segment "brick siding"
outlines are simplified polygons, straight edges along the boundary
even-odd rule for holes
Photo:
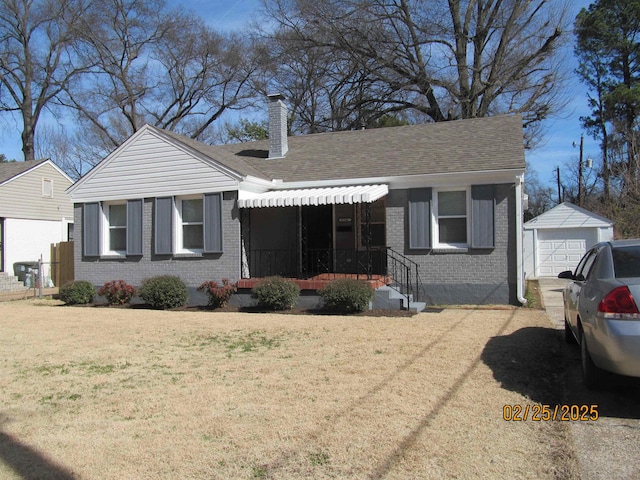
[[[196,256],[164,255],[154,255],[153,250],[153,213],[154,199],[148,198],[144,200],[143,215],[143,255],[126,258],[98,258],[82,256],[82,204],[75,204],[75,228],[78,233],[74,246],[75,268],[75,280],[86,280],[98,287],[108,281],[121,279],[138,287],[145,278],[165,274],[178,276],[188,285],[191,295],[203,281],[210,280],[221,281],[222,278],[229,278],[233,283],[240,278],[240,224],[236,192],[224,192],[223,197],[222,210],[223,254],[204,254]]]
[[[448,252],[433,250],[409,250],[408,245],[408,190],[391,190],[387,198],[387,210],[386,225],[388,246],[408,257],[418,264],[423,287],[421,300],[431,304],[517,304],[516,286],[515,213],[515,186],[512,184],[496,185],[495,232],[495,249],[469,249],[460,253],[452,251]]]

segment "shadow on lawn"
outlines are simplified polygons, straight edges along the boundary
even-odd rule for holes
[[[27,479],[68,480],[73,480],[77,478],[71,471],[48,458],[41,452],[30,446],[23,443],[13,436],[0,430],[0,459],[22,478]]]
[[[599,416],[622,418],[640,418],[640,380],[616,376],[609,387],[602,391],[592,391],[585,388],[582,382],[580,352],[577,345],[568,345],[563,340],[563,333],[550,328],[536,327],[528,327],[517,330],[511,334],[493,337],[487,343],[481,355],[482,361],[492,369],[494,378],[506,389],[517,392],[527,397],[532,404],[557,405],[598,405]]]

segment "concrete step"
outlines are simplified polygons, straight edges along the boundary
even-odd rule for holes
[[[384,286],[376,289],[373,304],[373,308],[396,310],[405,309],[417,312],[423,311],[426,307],[426,303],[414,301],[411,294],[407,300],[407,296],[403,294],[395,288],[391,286]]]
[[[0,272],[0,292],[19,292],[23,291],[28,290],[23,283],[19,281],[17,277],[6,272]]]

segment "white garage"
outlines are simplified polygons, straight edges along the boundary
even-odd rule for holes
[[[565,202],[524,224],[523,260],[524,259],[525,278],[554,277],[564,270],[574,270],[582,256],[593,244],[613,239],[613,221],[567,202]]]

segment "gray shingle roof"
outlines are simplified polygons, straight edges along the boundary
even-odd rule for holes
[[[250,165],[240,156],[226,150],[220,146],[216,146],[208,145],[188,137],[166,130],[160,130],[165,134],[202,154],[243,175],[249,175],[260,178],[266,178],[264,174]]]
[[[0,163],[0,184],[1,184],[14,177],[29,170],[34,167],[46,161],[46,159],[40,159],[42,160],[28,161],[16,162]]]
[[[210,146],[170,132],[164,132],[243,175],[251,175],[267,179],[279,179],[290,182],[347,179],[427,174],[441,174],[525,168],[522,120],[520,115],[503,115],[498,116],[456,121],[365,130],[337,132],[288,137],[289,150],[283,159],[267,159],[269,145],[268,140],[220,146]]]

